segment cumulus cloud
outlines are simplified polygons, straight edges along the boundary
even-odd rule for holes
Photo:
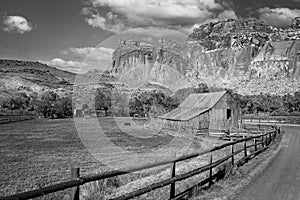
[[[95,59],[104,58],[104,57],[107,58],[111,59],[114,49],[102,47],[83,47],[79,48],[71,47],[70,48],[59,51],[64,55],[74,56],[76,58],[74,59],[79,59],[81,60],[86,59],[90,59],[90,57],[94,57]]]
[[[168,0],[164,1],[152,0],[153,1],[145,0],[86,0],[89,2],[89,6],[85,6],[82,11],[86,18],[87,23],[94,27],[98,27],[104,30],[117,33],[118,32],[132,28],[141,27],[162,27],[180,30],[192,28],[195,24],[200,24],[210,20],[218,18],[221,13],[223,12],[222,19],[236,17],[233,10],[226,8],[214,0]],[[102,13],[100,10],[108,7],[110,11],[106,13]]]
[[[47,61],[39,61],[50,66],[55,67],[59,69],[75,73],[79,73],[81,69],[81,68],[85,67],[85,64],[81,62],[73,61],[66,61],[60,58],[54,58],[54,59]]]
[[[33,27],[32,25],[25,17],[21,16],[6,16],[3,22],[4,26],[3,30],[7,32],[16,32],[22,34],[32,31]]]
[[[67,49],[65,49],[60,51],[63,58],[55,58],[49,61],[41,61],[44,63],[57,68],[68,71],[76,73],[84,73],[91,70],[95,69],[102,70],[108,69],[110,66],[112,61],[112,57],[114,50],[109,48],[101,47],[83,47],[81,48],[71,47]]]
[[[276,27],[285,28],[290,26],[293,18],[300,16],[300,9],[279,8],[274,8],[264,7],[266,8],[261,8],[259,9],[260,17],[261,20],[268,24]]]

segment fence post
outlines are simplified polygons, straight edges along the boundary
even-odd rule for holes
[[[81,169],[72,167],[71,170],[71,177],[72,181],[74,179],[76,179],[80,177],[80,170]],[[79,200],[80,191],[80,187],[78,185],[75,189],[73,200]]]
[[[255,137],[254,139],[254,145],[255,143],[254,147],[256,153],[257,150],[257,141]]]
[[[265,135],[265,146],[268,146],[268,135]],[[266,134],[266,131],[263,133]]]
[[[209,173],[209,188],[212,184],[212,170],[214,169],[210,168]],[[212,153],[211,151],[210,156],[209,164],[212,164]]]
[[[231,157],[232,166],[234,166],[234,144],[231,145],[231,149],[232,159]]]
[[[170,188],[170,199],[174,198],[175,196],[175,182],[173,183],[171,183]],[[171,169],[171,176],[172,178],[175,177],[176,173],[176,162],[174,162],[173,164],[172,162]]]
[[[244,156],[247,157],[247,151],[246,140],[244,142]],[[246,139],[246,137],[244,135],[244,139]]]

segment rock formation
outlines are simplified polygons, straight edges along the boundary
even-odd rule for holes
[[[205,24],[194,30],[194,31],[183,44],[179,44],[173,41],[161,40],[158,46],[148,44],[130,40],[121,40],[119,46],[116,50],[113,56],[111,74],[129,85],[139,85],[146,83],[153,82],[175,90],[192,85],[196,85],[200,83],[206,83],[210,87],[214,87],[231,88],[242,94],[249,92],[254,95],[261,92],[266,93],[279,94],[292,93],[300,89],[299,77],[300,75],[300,45],[299,18],[295,18],[292,28],[283,30],[269,26],[255,19],[229,20]],[[289,84],[289,88],[285,87]]]
[[[188,63],[181,51],[181,45],[173,41],[168,41],[162,40],[159,42],[159,46],[153,46],[149,44],[139,42],[130,40],[121,40],[119,46],[114,52],[113,57],[111,73],[119,78],[119,80],[126,83],[131,87],[141,87],[145,84],[150,83],[154,83],[159,85],[163,85],[169,89],[175,91],[182,87],[187,87],[188,83],[185,78],[188,68]]]

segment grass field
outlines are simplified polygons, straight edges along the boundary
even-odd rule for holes
[[[91,155],[83,144],[78,135],[73,119],[49,120],[43,119],[41,120],[34,120],[4,124],[0,124],[0,196],[6,195],[41,187],[66,179],[70,178],[70,166],[80,167],[82,174],[90,173],[94,171],[100,171],[109,169]],[[162,135],[152,134],[146,129],[142,129],[137,126],[132,126],[124,127],[129,130],[121,130],[116,124],[113,119],[100,119],[101,126],[105,131],[107,138],[116,145],[130,151],[147,153],[168,143],[174,138],[169,135]],[[124,132],[131,131],[139,133],[143,137],[137,138]],[[120,166],[131,165],[135,165],[138,163],[124,163],[120,162]],[[154,162],[150,158],[148,162]],[[85,126],[90,128],[88,124]]]
[[[38,188],[70,178],[70,168],[73,166],[81,168],[81,174],[85,174],[110,170],[112,166],[107,166],[95,158],[95,154],[99,160],[99,155],[103,156],[113,164],[121,168],[130,166],[134,166],[159,161],[168,157],[174,157],[176,153],[184,143],[190,144],[185,153],[202,150],[224,142],[211,138],[199,138],[190,142],[189,138],[181,137],[169,148],[162,151],[155,151],[174,141],[174,137],[168,134],[162,132],[158,132],[151,126],[143,126],[145,122],[140,120],[128,123],[126,119],[120,118],[115,119],[109,118],[100,118],[99,123],[104,132],[104,136],[98,138],[97,127],[87,119],[83,119],[77,120],[76,127],[73,119],[49,120],[44,119],[19,122],[0,125],[0,196],[8,195],[14,193]],[[105,190],[109,191],[112,195],[119,194],[133,190],[136,186],[140,187],[168,177],[170,173],[168,166],[129,175],[124,175],[118,178],[82,186],[82,194],[89,197],[97,195],[109,195]],[[186,162],[178,164],[177,169],[178,173],[186,172],[202,165],[207,164],[208,160],[207,154],[205,156]],[[161,188],[157,192],[148,194],[156,200],[162,194],[168,196],[167,188]],[[108,140],[118,148],[126,150],[127,154],[118,153],[115,149],[104,148]],[[185,188],[198,181],[200,177],[194,177],[194,181],[190,179],[179,184],[180,188]],[[214,155],[214,160],[230,152],[230,149]],[[98,153],[99,147],[106,149]],[[132,152],[134,156],[127,156],[128,152]],[[57,196],[47,198],[55,200]],[[83,141],[88,139],[88,145]]]

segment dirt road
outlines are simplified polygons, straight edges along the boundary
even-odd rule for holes
[[[280,151],[276,157],[272,161],[269,165],[258,177],[251,181],[249,185],[242,190],[237,196],[234,200],[300,200],[300,126],[284,126],[283,128],[287,137],[283,143]]]

